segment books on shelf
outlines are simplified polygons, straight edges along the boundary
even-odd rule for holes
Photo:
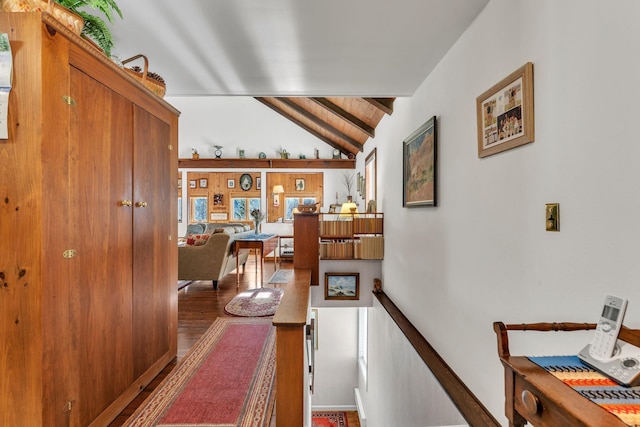
[[[354,259],[383,259],[384,255],[384,240],[383,236],[362,236],[357,240],[354,241]]]

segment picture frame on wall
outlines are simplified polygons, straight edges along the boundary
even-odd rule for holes
[[[197,181],[195,180],[190,180],[189,183],[189,187],[192,189],[197,188]]]
[[[436,116],[433,116],[403,141],[403,207],[426,206],[437,206],[437,129]]]
[[[305,189],[305,180],[303,179],[295,179],[295,185],[296,191],[304,191]]]
[[[256,177],[256,188],[257,190],[261,190],[261,177]]]
[[[208,184],[208,180],[205,178],[199,180],[199,184],[200,188],[207,188]]]
[[[533,81],[533,64],[528,62],[476,98],[478,138],[478,157],[482,158],[526,144],[534,142],[534,104]]]
[[[233,179],[229,179],[228,178],[227,183],[228,188],[235,188],[235,180]]]
[[[347,273],[327,272],[325,275],[325,300],[359,300],[359,273]]]

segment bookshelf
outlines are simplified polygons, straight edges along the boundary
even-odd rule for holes
[[[320,260],[344,260],[361,259],[382,260],[384,255],[384,242],[383,231],[384,213],[369,213],[354,212],[346,213],[319,214],[319,246]]]

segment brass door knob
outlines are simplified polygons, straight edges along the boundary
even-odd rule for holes
[[[132,202],[129,200],[123,200],[120,202],[121,206],[132,206]]]
[[[147,202],[136,202],[136,207],[147,207]]]

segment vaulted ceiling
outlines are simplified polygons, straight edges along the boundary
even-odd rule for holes
[[[322,97],[257,97],[256,99],[284,117],[293,122],[340,152],[348,156],[363,151],[363,147],[368,138],[375,138],[375,129],[385,114],[392,114],[394,98]]]
[[[149,70],[161,75],[167,83],[167,97],[216,96],[251,96],[345,154],[359,152],[367,139],[373,137],[377,125],[384,116],[392,113],[394,98],[401,96],[411,96],[484,7],[489,0],[317,0],[122,0],[117,2],[124,16],[111,25],[115,42],[114,50],[122,60],[141,53],[149,57]]]

